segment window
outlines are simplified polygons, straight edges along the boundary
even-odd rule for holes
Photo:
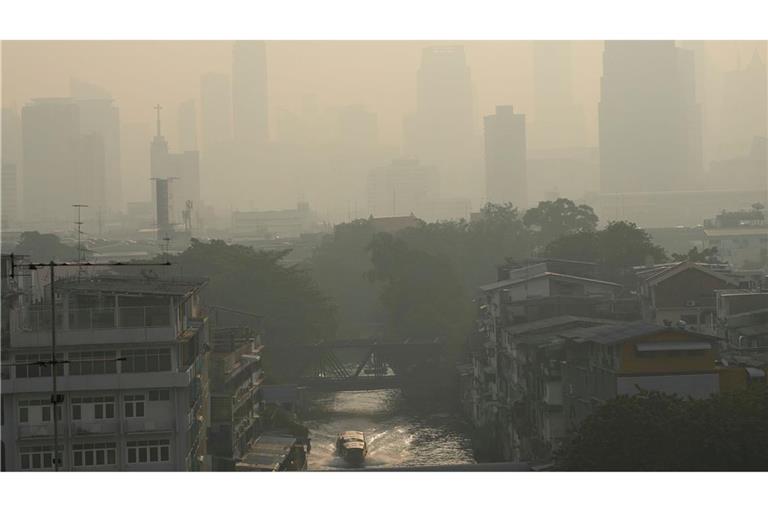
[[[75,375],[113,374],[117,373],[116,364],[116,351],[88,351],[86,352],[77,352],[69,354],[69,375]]]
[[[116,462],[116,443],[99,443],[77,444],[73,444],[73,467],[85,467],[114,465]]]
[[[169,401],[169,390],[154,390],[148,392],[149,401]]]
[[[54,454],[52,445],[43,445],[41,446],[32,446],[20,447],[19,449],[21,464],[21,469],[25,470],[34,469],[53,469],[53,460]],[[61,453],[59,452],[59,458],[61,458]]]
[[[170,461],[170,440],[145,440],[143,441],[131,441],[127,442],[127,455],[128,463],[149,463],[166,462]]]
[[[74,397],[71,399],[72,405],[72,420],[91,419],[113,419],[115,416],[115,397],[111,396],[87,396],[85,397]]]
[[[138,417],[144,417],[145,398],[144,394],[136,394],[132,395],[125,395],[124,399],[125,411],[125,418]]]
[[[51,377],[51,364],[41,364],[41,362],[46,362],[51,360],[51,353],[46,353],[42,354],[37,353],[33,354],[18,354],[15,356],[16,368],[16,378],[24,378]],[[56,376],[63,376],[63,364],[56,364]],[[56,360],[64,360],[64,354],[59,352],[56,356]]]
[[[31,423],[35,424],[52,422],[52,404],[50,399],[38,399],[36,400],[20,400],[18,404],[19,408],[19,423]],[[57,405],[57,419],[62,420],[62,409],[61,405]]]
[[[126,350],[121,353],[126,359],[122,366],[122,372],[127,373],[154,372],[161,371],[171,371],[171,365],[170,349],[138,349],[134,350]]]

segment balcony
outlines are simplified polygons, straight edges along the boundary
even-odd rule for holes
[[[83,435],[92,435],[113,434],[119,432],[119,424],[117,420],[102,420],[100,421],[74,421],[72,424],[72,435],[76,436]]]
[[[18,425],[18,439],[25,438],[50,437],[54,435],[54,428],[52,423],[44,423],[46,424],[28,425]]]
[[[77,345],[93,343],[113,343],[167,341],[176,339],[177,332],[168,306],[71,309],[65,310],[59,305],[56,317],[57,343],[61,345]],[[12,337],[12,347],[27,347],[46,346],[50,345],[51,315],[48,307],[24,311],[18,323],[19,327]]]
[[[169,418],[165,419],[130,418],[125,420],[125,431],[129,433],[140,433],[163,432],[168,432],[173,431],[173,420]]]

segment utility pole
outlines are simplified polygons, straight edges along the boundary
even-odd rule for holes
[[[77,258],[78,266],[78,280],[80,280],[82,276],[82,267],[83,253],[81,236],[83,233],[81,227],[83,223],[81,220],[81,211],[83,207],[88,207],[88,205],[82,204],[76,204],[71,206],[77,209],[77,219],[75,223],[77,235],[77,248],[78,254]],[[53,279],[50,280],[53,282]]]
[[[57,368],[60,363],[65,365],[66,361],[58,361],[56,357],[56,310],[55,271],[56,267],[78,266],[78,274],[80,266],[170,266],[171,262],[157,263],[124,263],[120,262],[112,263],[83,263],[79,261],[75,264],[67,262],[56,262],[52,261],[45,263],[15,264],[14,256],[11,252],[11,279],[15,277],[15,268],[25,268],[29,270],[43,270],[46,266],[49,270],[50,282],[51,318],[51,358],[50,362],[52,382],[52,394],[50,400],[53,406],[54,452],[53,463],[54,471],[58,471],[61,462],[59,458],[58,431],[58,403],[60,402],[57,391]]]

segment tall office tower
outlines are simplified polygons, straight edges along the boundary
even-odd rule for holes
[[[76,90],[73,89],[73,98],[79,109],[80,115],[80,131],[83,136],[98,135],[103,140],[104,164],[104,177],[103,198],[100,202],[105,212],[119,212],[123,210],[121,161],[121,143],[119,110],[111,97],[96,97],[74,96]],[[96,214],[97,210],[93,208],[92,213]]]
[[[72,217],[71,204],[82,203],[97,206],[102,205],[103,197],[98,191],[103,189],[105,171],[103,138],[95,132],[85,136],[80,133],[80,114],[77,102],[69,98],[34,99],[22,108],[22,121],[25,217],[29,222],[41,224],[41,228],[67,225]]]
[[[4,161],[2,163],[2,173],[0,177],[0,189],[2,193],[0,207],[1,208],[0,215],[1,225],[2,229],[8,229],[15,225],[18,221],[18,204],[17,169],[16,164]]]
[[[416,156],[424,162],[437,165],[441,175],[441,188],[447,195],[466,194],[469,185],[478,181],[472,174],[476,147],[471,76],[470,69],[467,65],[463,47],[459,46],[431,47],[423,50],[418,76],[417,111],[406,120],[404,152]]]
[[[413,213],[419,215],[429,209],[431,201],[437,197],[438,173],[434,166],[423,165],[414,159],[399,159],[393,161],[390,165],[369,171],[367,183],[369,213],[375,217],[384,217],[405,216]]]
[[[201,89],[200,93],[201,113],[202,150],[205,156],[209,153],[219,151],[229,145],[232,137],[232,96],[230,79],[228,75],[215,73],[207,73],[201,77]]]
[[[2,190],[2,222],[5,228],[20,220],[19,187],[22,175],[21,171],[22,157],[21,121],[15,109],[9,108],[2,108],[2,144],[0,156],[2,160],[2,179],[0,183]]]
[[[351,105],[337,109],[337,135],[339,143],[346,148],[354,149],[371,149],[376,145],[378,137],[378,122],[376,113],[371,112],[361,105]]]
[[[496,106],[496,113],[484,117],[485,137],[486,199],[489,202],[500,204],[510,202],[519,209],[523,211],[527,206],[527,162],[526,139],[526,125],[525,114],[515,114],[512,106]]]
[[[768,78],[765,63],[755,49],[747,65],[723,74],[723,93],[718,136],[718,156],[722,159],[742,158],[749,153],[751,144],[754,137],[766,137],[768,129],[768,91],[766,85]]]
[[[197,114],[194,100],[190,99],[179,104],[177,113],[178,133],[179,151],[198,151],[197,130]]]
[[[266,47],[264,41],[236,41],[233,46],[232,95],[234,134],[235,141],[238,146],[248,149],[255,144],[264,144],[269,140],[268,118]]]
[[[586,143],[584,111],[574,102],[573,95],[571,43],[564,41],[537,41],[533,43],[535,92],[535,118],[530,127],[530,145],[536,149],[557,149],[583,147]]]
[[[601,172],[601,187],[603,192],[645,192],[692,189],[698,188],[701,170],[701,131],[700,108],[696,101],[693,56],[692,52],[678,48],[673,41],[606,41],[603,55],[603,71],[599,109],[599,125]]]

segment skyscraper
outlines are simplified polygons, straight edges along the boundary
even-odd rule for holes
[[[467,184],[477,182],[471,172],[476,159],[475,150],[474,114],[471,75],[462,46],[458,46],[424,48],[418,73],[417,111],[406,119],[404,149],[406,154],[413,155],[428,164],[435,164],[440,168],[442,190],[449,195],[467,194]]]
[[[438,173],[435,167],[420,164],[418,160],[412,159],[397,159],[387,166],[373,169],[369,172],[367,181],[369,214],[375,217],[389,217],[409,215],[413,213],[417,215],[428,209],[429,201],[435,199],[438,181]]]
[[[190,99],[179,104],[177,114],[179,149],[182,151],[198,151],[197,125],[197,114],[194,100]]]
[[[74,202],[88,204],[97,209],[103,205],[103,193],[105,170],[105,158],[103,138],[97,133],[90,133],[84,136],[80,132],[80,110],[76,101],[69,98],[46,98],[33,100],[22,108],[22,117],[25,219],[31,222],[40,223],[45,227],[66,225],[72,217],[71,206]]]
[[[530,145],[537,149],[556,149],[582,147],[586,144],[585,122],[582,110],[574,101],[573,96],[571,43],[567,41],[534,41],[533,46],[534,56],[535,116],[530,131]]]
[[[601,171],[601,187],[603,192],[642,192],[693,189],[697,188],[701,170],[701,123],[699,106],[696,102],[693,56],[690,51],[679,48],[671,41],[606,41],[603,55],[603,71],[599,109],[599,127]]]
[[[227,74],[208,73],[201,76],[201,88],[200,92],[201,112],[202,150],[205,155],[211,152],[216,152],[229,145],[232,135],[232,95],[230,78]]]
[[[264,41],[236,41],[233,47],[232,82],[232,93],[234,136],[237,145],[246,149],[254,144],[264,144],[269,140],[268,119],[266,47]]]
[[[514,113],[513,106],[496,106],[496,113],[484,117],[485,137],[486,201],[499,204],[509,202],[521,210],[527,208],[527,160],[525,115]]]
[[[21,122],[15,109],[7,108],[2,108],[2,146],[0,156],[2,160],[2,176],[0,183],[2,190],[2,225],[6,228],[18,221],[20,212],[19,203],[19,183],[21,179],[22,148],[21,127]]]

